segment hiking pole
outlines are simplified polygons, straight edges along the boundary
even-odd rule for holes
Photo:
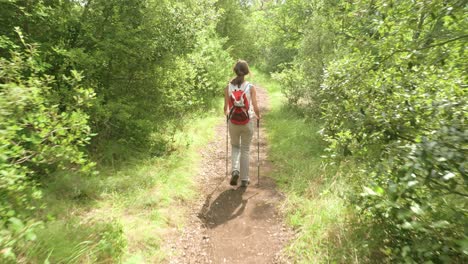
[[[260,121],[257,117],[257,179],[257,184],[259,187],[260,183],[259,179],[260,173],[260,159],[259,152],[260,140],[259,135]]]
[[[225,164],[226,166],[226,177],[228,177],[228,129],[229,115],[226,115],[226,150],[225,154],[226,152],[226,158],[225,156],[226,160]]]

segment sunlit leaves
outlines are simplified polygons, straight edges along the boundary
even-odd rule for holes
[[[0,151],[0,194],[1,198],[0,207],[0,259],[12,261],[15,259],[15,246],[35,239],[33,227],[40,223],[30,217],[35,208],[36,201],[41,197],[41,191],[37,188],[35,180],[44,177],[50,177],[49,173],[57,169],[67,170],[71,173],[89,173],[93,166],[83,151],[83,147],[90,142],[90,129],[88,125],[88,115],[84,113],[83,109],[90,105],[94,97],[94,91],[80,86],[81,75],[74,70],[65,79],[74,89],[70,92],[76,100],[73,105],[69,107],[67,112],[61,111],[55,99],[52,87],[55,81],[53,77],[44,74],[45,69],[40,62],[40,55],[33,45],[24,45],[25,49],[21,49],[17,46],[9,46],[10,58],[0,58]]]
[[[353,159],[360,162],[361,178],[355,179],[356,189],[361,195],[354,200],[365,219],[383,229],[389,239],[380,247],[390,260],[409,262],[461,260],[467,258],[458,242],[466,237],[462,231],[467,214],[466,208],[468,195],[466,169],[467,144],[466,125],[466,49],[464,43],[468,37],[466,33],[467,22],[464,1],[365,1],[341,2],[337,5],[324,5],[324,9],[303,20],[310,22],[301,26],[304,36],[292,70],[286,70],[278,76],[291,103],[307,109],[320,109],[320,117],[326,122],[322,133],[329,144],[329,156],[336,160]],[[318,111],[306,111],[315,115]],[[424,241],[429,238],[433,243]]]

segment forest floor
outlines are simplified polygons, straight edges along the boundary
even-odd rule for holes
[[[274,182],[268,175],[274,169],[268,159],[268,148],[264,128],[260,128],[260,139],[256,130],[250,151],[250,185],[246,188],[230,186],[225,172],[226,130],[226,122],[221,118],[216,128],[216,136],[207,146],[199,150],[202,157],[201,167],[198,174],[194,176],[198,186],[199,199],[191,202],[186,226],[181,230],[175,230],[167,235],[165,246],[169,254],[168,263],[289,263],[288,259],[282,254],[282,250],[293,236],[293,231],[284,222],[284,217],[279,208],[281,202],[284,196],[278,191]],[[268,96],[266,90],[257,87],[261,111],[265,114],[269,107]],[[260,159],[260,183],[257,177],[257,143],[259,139]]]

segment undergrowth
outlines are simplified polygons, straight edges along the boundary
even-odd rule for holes
[[[24,246],[24,259],[33,260],[38,263],[155,263],[163,261],[167,256],[162,247],[162,235],[170,228],[181,228],[183,224],[184,210],[181,204],[195,197],[194,184],[192,177],[198,170],[199,156],[196,152],[212,138],[215,124],[219,121],[219,111],[211,110],[201,116],[196,116],[186,124],[185,129],[174,136],[171,154],[143,158],[131,156],[132,151],[128,152],[128,161],[124,164],[101,166],[99,174],[85,178],[72,175],[61,175],[53,180],[42,183],[45,203],[39,217],[45,220],[39,232],[34,242]]]
[[[272,176],[278,184],[281,191],[285,193],[286,198],[282,206],[285,213],[287,223],[296,230],[297,234],[286,249],[286,253],[297,263],[359,263],[369,253],[365,241],[365,230],[358,228],[358,222],[345,200],[346,194],[350,190],[347,186],[347,180],[352,178],[353,164],[345,163],[338,165],[327,165],[323,157],[325,145],[320,136],[321,125],[319,121],[306,118],[299,109],[288,107],[283,100],[281,89],[277,83],[264,74],[257,73],[254,81],[268,90],[272,109],[264,118],[267,129],[269,145],[269,156],[275,167]]]

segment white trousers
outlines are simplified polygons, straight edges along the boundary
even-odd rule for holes
[[[240,173],[240,180],[249,180],[249,152],[253,134],[254,133],[253,122],[251,119],[246,125],[239,125],[233,124],[229,121],[229,132],[231,141],[232,151],[232,170],[238,170]]]

